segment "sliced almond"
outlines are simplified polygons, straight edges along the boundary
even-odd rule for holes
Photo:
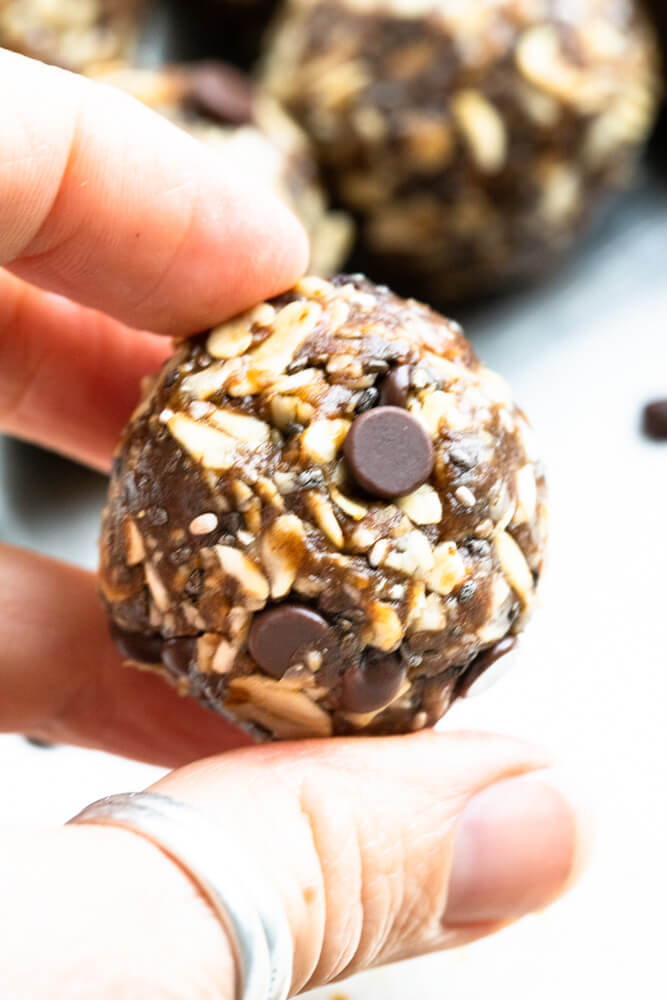
[[[362,504],[347,497],[339,491],[337,487],[332,485],[330,488],[330,494],[335,504],[348,516],[357,521],[362,520],[368,512],[368,508]]]
[[[241,551],[230,546],[216,545],[215,549],[223,571],[236,579],[241,590],[247,599],[245,603],[249,609],[256,610],[264,606],[269,596],[269,585],[266,578],[252,561]]]
[[[249,374],[258,373],[273,373],[277,375],[284,372],[296,352],[310,335],[317,325],[322,315],[322,308],[318,303],[312,302],[295,301],[283,307],[276,316],[273,323],[274,332],[254,351],[249,356]]]
[[[167,612],[169,608],[169,597],[168,592],[157,571],[151,563],[145,563],[145,570],[146,582],[156,607],[162,613]]]
[[[279,510],[284,510],[284,502],[280,493],[275,483],[270,479],[266,477],[259,477],[255,487],[258,494],[266,503]]]
[[[218,471],[229,469],[233,463],[237,442],[227,434],[208,425],[195,421],[181,413],[175,413],[167,420],[167,426],[171,434],[192,457],[203,466]]]
[[[299,735],[328,736],[332,735],[332,724],[329,715],[305,694],[283,686],[277,681],[258,675],[253,675],[231,679],[229,687],[230,707],[235,710],[234,701],[247,702],[255,708],[268,712],[271,716],[292,723],[299,731]]]
[[[291,423],[308,424],[314,412],[313,406],[302,400],[298,396],[277,394],[272,396],[270,404],[272,420],[276,427],[284,431]]]
[[[345,439],[350,426],[350,421],[341,418],[317,420],[311,423],[302,434],[300,444],[304,457],[318,464],[324,464],[334,460]]]
[[[305,529],[302,522],[295,514],[285,514],[277,519],[264,535],[261,544],[261,554],[262,562],[270,581],[271,597],[275,599],[285,596],[291,590],[304,554]]]
[[[131,517],[127,517],[124,523],[125,539],[125,561],[128,566],[133,566],[143,561],[146,555],[145,548],[142,536],[135,522]]]
[[[515,480],[517,496],[517,506],[511,523],[516,525],[532,521],[535,515],[537,504],[537,488],[533,465],[527,464],[517,471]]]
[[[412,493],[400,498],[396,502],[399,507],[413,523],[420,525],[440,523],[442,516],[442,504],[438,493],[428,484],[424,484]]]
[[[219,359],[227,359],[241,355],[250,347],[253,337],[246,324],[235,323],[233,324],[225,324],[214,329],[210,334],[207,341],[207,352],[213,357]]]
[[[320,528],[326,536],[337,548],[342,548],[344,541],[344,537],[340,526],[331,503],[320,494],[311,490],[307,495],[307,501],[314,518]]]
[[[503,572],[510,585],[516,592],[524,606],[528,606],[531,602],[534,593],[533,578],[529,567],[519,546],[512,536],[506,532],[502,532],[494,539],[497,554]]]
[[[203,401],[221,390],[224,386],[229,376],[234,369],[230,366],[235,362],[224,362],[220,361],[212,364],[200,371],[185,377],[181,384],[182,391],[197,400]]]
[[[228,410],[217,408],[208,417],[209,421],[221,430],[240,441],[253,445],[264,443],[270,439],[270,428],[266,423],[254,417]]]
[[[275,316],[275,308],[268,303],[262,303],[247,312],[213,329],[209,335],[207,342],[207,351],[212,357],[224,359],[228,359],[243,354],[252,342],[251,329],[253,325],[266,326],[270,324]]]

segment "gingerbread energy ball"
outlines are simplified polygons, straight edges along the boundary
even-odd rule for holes
[[[360,219],[365,268],[436,303],[502,289],[547,269],[592,221],[605,196],[625,183],[653,119],[655,80],[653,36],[632,0],[468,0],[292,0],[276,30],[267,59],[266,81],[313,138],[338,198]]]
[[[406,301],[360,277],[339,276],[331,282],[307,277],[289,292],[179,347],[133,416],[116,453],[101,542],[101,589],[118,647],[129,660],[165,672],[187,692],[265,736],[281,738],[412,731],[434,724],[473,677],[512,646],[533,606],[545,545],[545,483],[529,426],[502,379],[480,365],[458,326],[413,300]]]
[[[310,269],[317,274],[330,275],[343,265],[352,241],[352,221],[346,213],[330,211],[309,140],[274,99],[257,91],[246,76],[224,63],[212,61],[157,69],[122,67],[99,68],[91,74],[98,80],[121,88],[165,116],[224,157],[226,164],[234,166],[246,176],[274,190],[297,215],[309,236],[311,256]]]
[[[36,59],[79,71],[85,68],[88,64],[129,57],[135,45],[138,25],[146,6],[145,0],[0,0],[0,45]]]

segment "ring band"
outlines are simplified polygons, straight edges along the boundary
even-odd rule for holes
[[[284,909],[272,889],[259,879],[249,862],[244,863],[239,845],[227,841],[223,831],[190,806],[168,797],[152,793],[133,793],[110,796],[90,805],[68,822],[72,824],[109,824],[123,827],[143,835],[180,863],[201,889],[227,932],[233,951],[237,974],[237,1000],[286,1000],[290,988],[292,972],[292,940]],[[220,864],[224,857],[233,859],[233,868]]]

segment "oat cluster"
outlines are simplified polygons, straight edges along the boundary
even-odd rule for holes
[[[406,301],[362,278],[340,276],[330,282],[306,277],[291,291],[181,346],[146,393],[117,450],[101,544],[101,587],[119,646],[130,660],[168,674],[186,691],[265,736],[284,738],[354,732],[403,732],[431,725],[444,713],[472,669],[522,628],[534,604],[546,535],[545,481],[530,427],[502,379],[479,364],[458,325],[412,300]],[[419,482],[405,495],[387,495],[407,474]],[[404,433],[427,450],[415,459],[412,446],[399,459]]]

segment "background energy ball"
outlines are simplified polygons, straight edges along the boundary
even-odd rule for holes
[[[654,117],[657,77],[654,38],[638,7],[626,0],[364,0],[291,0],[272,34],[264,74],[269,88],[283,101],[313,139],[336,197],[358,217],[362,242],[360,258],[369,273],[435,303],[496,291],[546,271],[593,221],[608,195],[626,184]]]
[[[347,213],[330,211],[308,138],[273,98],[256,91],[248,77],[221,62],[201,62],[187,65],[149,69],[120,66],[97,69],[93,75],[99,80],[122,88],[187,131],[224,157],[226,165],[237,169],[256,182],[269,187],[287,203],[303,224],[310,241],[310,269],[316,274],[331,275],[343,264],[352,241],[353,224]]]
[[[503,380],[479,363],[457,324],[360,276],[302,279],[291,291],[181,345],[146,392],[117,449],[102,534],[100,584],[117,645],[129,660],[167,674],[183,689],[265,737],[288,738],[337,734],[406,732],[434,724],[483,667],[511,648],[533,608],[546,540],[546,486],[530,427]]]

